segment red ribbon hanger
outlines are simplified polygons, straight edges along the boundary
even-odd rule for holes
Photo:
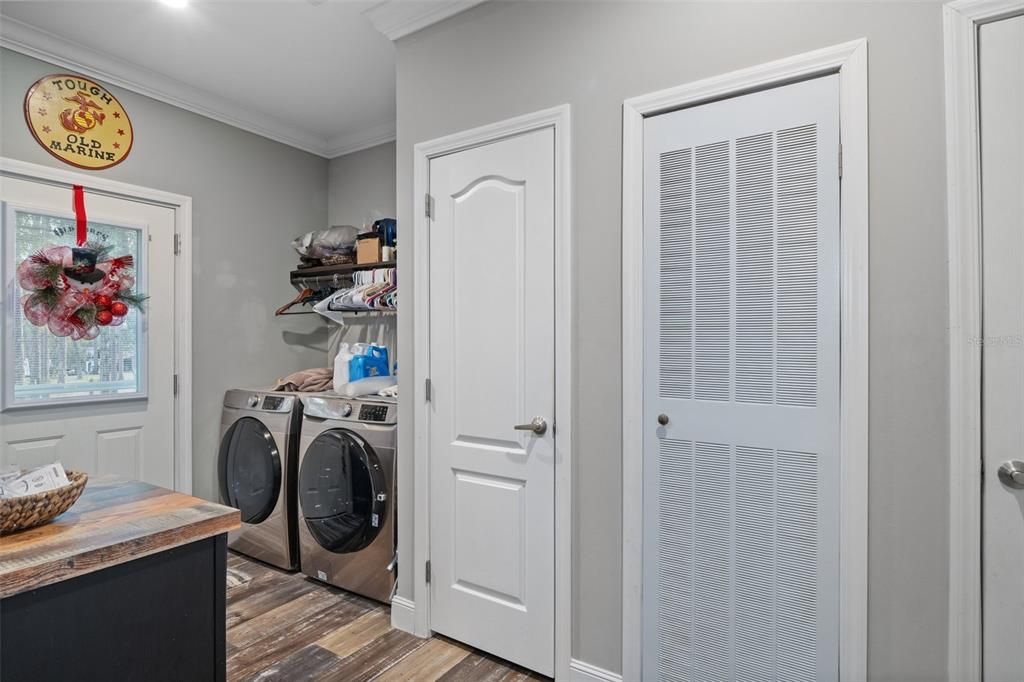
[[[81,246],[85,244],[87,240],[87,220],[84,196],[84,188],[80,185],[73,185],[73,206],[76,217],[76,233],[77,245]]]

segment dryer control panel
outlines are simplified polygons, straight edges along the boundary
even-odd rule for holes
[[[226,392],[223,404],[225,408],[237,409],[258,412],[269,412],[283,414],[292,412],[296,405],[297,398],[292,394],[246,389],[231,389]]]
[[[383,422],[387,420],[388,412],[388,405],[378,404],[362,404],[360,408],[358,417],[360,421]]]
[[[280,412],[286,412],[291,411],[294,398],[290,396],[270,395],[264,395],[262,399],[261,409],[265,411]]]
[[[304,406],[304,415],[309,418],[324,419],[384,425],[393,425],[397,423],[397,404],[378,401],[369,401],[359,398],[345,398],[333,395],[318,394],[302,395],[300,399]]]

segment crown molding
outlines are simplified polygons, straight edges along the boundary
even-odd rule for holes
[[[394,141],[396,137],[396,122],[392,120],[354,132],[331,137],[327,145],[327,158],[334,158],[373,147],[382,144]]]
[[[395,124],[393,120],[364,130],[327,139],[298,126],[253,111],[247,107],[186,83],[71,41],[4,15],[0,24],[0,46],[127,90],[322,157],[331,158],[395,139]]]
[[[431,2],[424,1],[388,0],[375,5],[362,13],[377,30],[393,41],[413,33],[464,11],[487,0],[439,0]]]

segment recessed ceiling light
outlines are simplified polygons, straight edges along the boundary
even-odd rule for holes
[[[188,4],[188,0],[160,0],[161,3],[167,6],[178,9],[185,8]]]

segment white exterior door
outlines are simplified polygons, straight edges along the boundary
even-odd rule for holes
[[[840,240],[838,76],[828,76],[648,118],[644,125],[644,395],[643,680],[769,680],[820,682],[838,679],[839,629]]]
[[[554,306],[554,129],[545,129],[431,160],[430,187],[436,209],[430,227],[430,461],[431,629],[550,676],[554,667]],[[545,421],[546,429],[516,430],[536,419]]]
[[[979,41],[983,238],[983,379],[982,400],[984,473],[982,494],[983,546],[982,554],[984,679],[988,682],[1008,682],[1022,679],[1024,667],[1021,651],[1024,633],[1024,488],[1024,431],[1024,16],[981,25]],[[1022,472],[1020,482],[1000,479],[1000,466],[1013,461]]]
[[[173,489],[175,484],[174,435],[174,209],[86,192],[89,239],[114,245],[112,256],[130,253],[135,259],[137,281],[134,290],[149,296],[143,315],[131,311],[119,327],[105,327],[97,339],[74,341],[30,324],[23,316],[20,290],[13,266],[44,243],[72,246],[75,238],[71,189],[0,176],[0,198],[3,202],[3,240],[0,249],[3,278],[3,385],[5,410],[0,414],[0,466],[28,467],[58,461],[68,468],[96,474],[117,474]]]

